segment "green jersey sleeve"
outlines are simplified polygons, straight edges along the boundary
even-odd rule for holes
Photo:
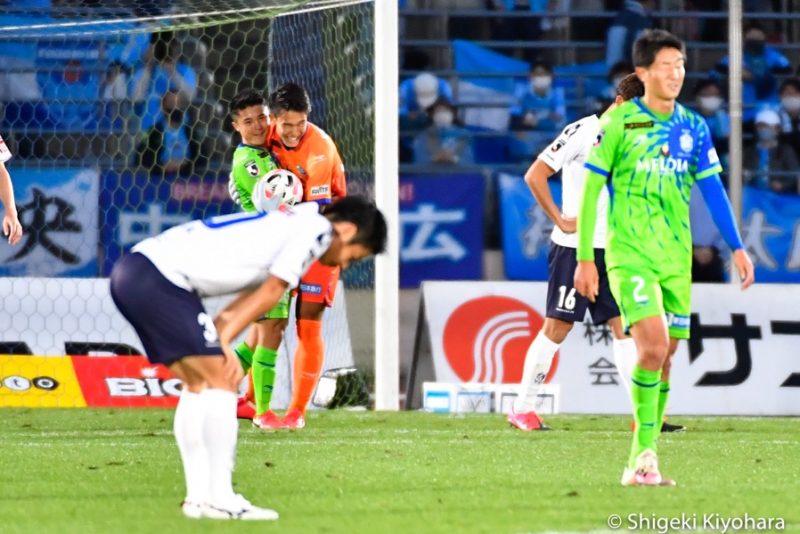
[[[279,168],[269,151],[264,148],[245,145],[240,145],[235,151],[233,156],[232,177],[236,188],[240,195],[241,205],[244,211],[256,211],[252,201],[252,191],[257,181],[266,174]]]
[[[600,129],[586,160],[584,165],[587,171],[578,214],[577,227],[578,240],[577,261],[594,261],[593,239],[597,217],[597,205],[602,189],[611,175],[622,136],[623,127],[621,118],[616,118],[613,111],[603,116],[599,124]]]

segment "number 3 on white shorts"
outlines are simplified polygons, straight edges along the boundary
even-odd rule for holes
[[[645,281],[643,277],[636,275],[631,277],[631,282],[636,284],[633,291],[633,298],[635,302],[640,303],[647,302],[649,298],[645,295],[641,294],[641,292],[644,288],[645,284]]]

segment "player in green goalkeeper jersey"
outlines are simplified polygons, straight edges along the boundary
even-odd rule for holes
[[[242,143],[235,149],[229,188],[232,198],[246,211],[256,211],[252,199],[253,187],[260,178],[279,167],[274,157],[264,146],[268,128],[268,121],[264,96],[253,88],[238,93],[231,102],[230,109],[233,127],[242,136]],[[280,427],[280,420],[269,410],[276,374],[276,360],[284,329],[288,321],[291,295],[288,290],[276,306],[254,325],[249,334],[248,339],[237,346],[236,350],[245,371],[251,370],[251,394],[241,399],[237,412],[240,417],[253,418],[257,415],[265,415],[268,420],[271,413],[275,428]],[[255,412],[249,402],[248,397],[256,402]]]
[[[623,485],[674,485],[673,481],[661,478],[656,453],[658,431],[668,397],[670,361],[680,339],[688,339],[690,326],[692,245],[689,212],[691,186],[696,182],[723,236],[733,251],[732,257],[744,290],[754,281],[753,265],[742,244],[728,200],[719,177],[722,170],[703,117],[675,102],[683,86],[685,50],[683,42],[664,30],[647,30],[634,44],[633,57],[637,75],[645,85],[645,95],[625,103],[603,116],[597,138],[585,164],[587,174],[577,222],[578,242],[575,288],[592,302],[599,290],[592,243],[599,192],[606,185],[610,192],[606,261],[611,290],[637,346],[638,360],[632,374],[632,393],[636,425],[631,453],[622,478]]]

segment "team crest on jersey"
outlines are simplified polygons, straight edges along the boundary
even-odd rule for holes
[[[662,155],[662,156],[667,157],[669,156],[670,152],[669,146],[666,142],[661,148],[660,151]]]
[[[551,146],[551,152],[555,153],[559,151],[565,145],[566,141],[561,139],[557,139],[555,143]]]
[[[251,176],[255,177],[259,176],[259,174],[260,170],[256,161],[254,160],[249,160],[245,165],[245,167],[247,171]]]
[[[600,145],[605,134],[605,133],[604,129],[601,129],[598,133],[595,140],[593,144],[593,146],[598,146]]]
[[[679,139],[680,148],[683,152],[688,153],[692,151],[694,145],[694,141],[692,135],[687,131],[685,129]]]

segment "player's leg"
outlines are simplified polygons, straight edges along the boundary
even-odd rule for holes
[[[246,374],[247,378],[247,389],[244,395],[240,396],[237,402],[237,418],[240,418],[252,420],[255,416],[256,412],[254,404],[255,400],[255,394],[251,369],[254,351],[256,347],[258,339],[258,331],[254,323],[248,331],[247,340],[239,344],[234,350],[242,365],[243,370]]]
[[[645,267],[632,265],[614,268],[608,273],[611,288],[617,303],[636,343],[638,359],[632,373],[631,386],[636,427],[634,433],[628,464],[623,475],[622,483],[626,485],[657,485],[662,482],[656,455],[656,438],[661,427],[657,420],[660,373],[668,352],[669,342],[668,330],[664,318],[662,294],[657,276]]]
[[[691,277],[688,273],[684,275],[669,276],[661,281],[663,299],[670,339],[667,357],[662,368],[662,374],[659,395],[659,402],[658,409],[659,421],[662,421],[667,408],[670,388],[671,363],[680,339],[689,339],[690,333],[691,297]],[[679,425],[670,425],[669,431],[678,431],[685,429]]]
[[[287,291],[279,304],[268,313],[265,318],[257,323],[259,333],[257,346],[254,355],[252,372],[255,393],[256,413],[253,423],[264,429],[276,429],[281,426],[281,422],[277,415],[270,410],[270,406],[276,375],[276,364],[278,351],[288,319],[290,299],[290,292]]]
[[[305,424],[305,412],[322,371],[324,360],[324,343],[322,335],[322,321],[326,307],[332,307],[339,276],[340,269],[327,267],[315,262],[301,280],[297,298],[296,310],[298,345],[295,355],[293,371],[293,392],[292,399],[284,419],[284,426],[288,428],[302,428]]]
[[[548,259],[548,268],[549,272],[545,323],[526,351],[522,376],[512,412],[507,417],[508,422],[521,430],[536,430],[545,428],[536,412],[537,396],[552,364],[553,359],[561,344],[572,329],[574,321],[582,319],[587,309],[588,300],[578,294],[573,285],[573,278],[576,265],[575,249],[551,243]]]

